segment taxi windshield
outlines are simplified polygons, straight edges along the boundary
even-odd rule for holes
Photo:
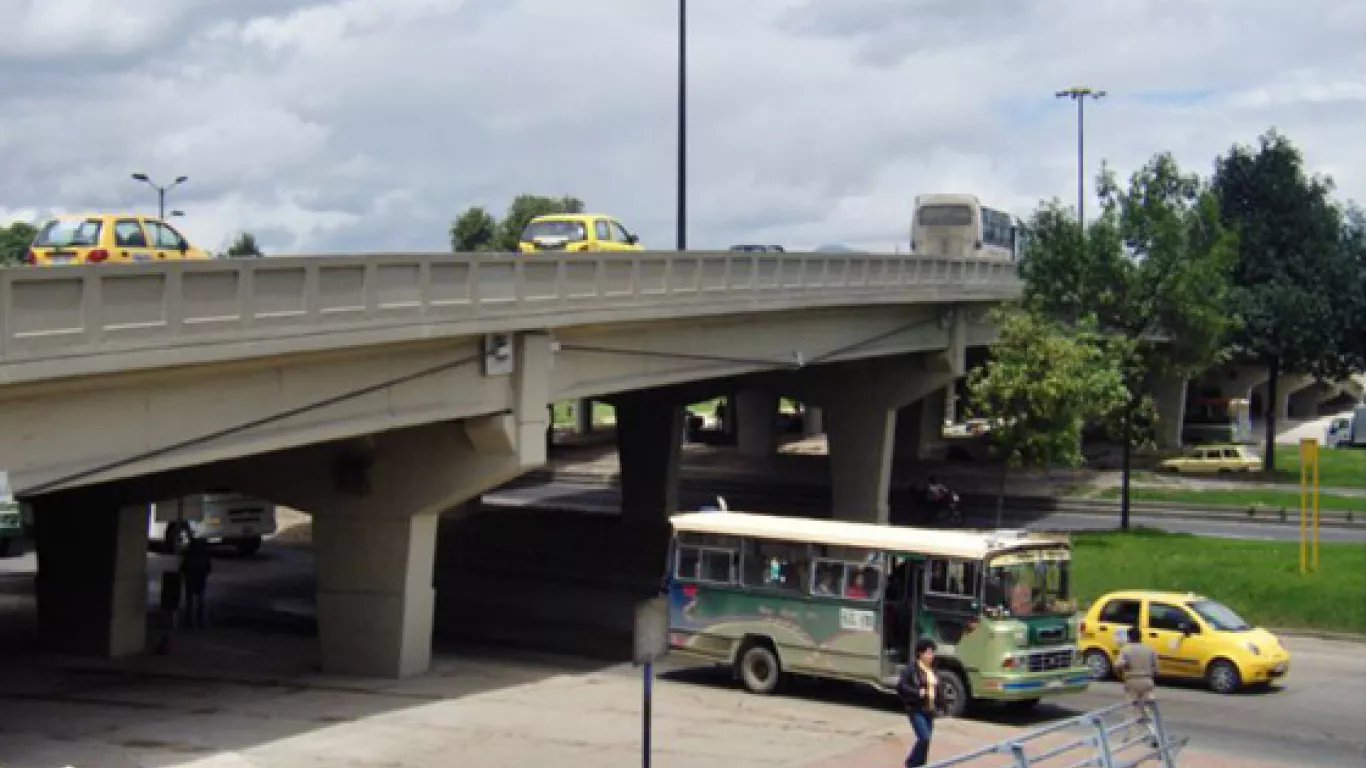
[[[54,219],[46,224],[38,234],[33,244],[34,247],[91,246],[97,244],[102,225],[98,219],[81,220],[77,219]]]
[[[1216,630],[1233,632],[1244,631],[1251,629],[1250,625],[1235,612],[1223,604],[1213,600],[1205,599],[1190,603],[1189,607]]]
[[[522,231],[521,241],[533,241],[539,239],[564,239],[568,241],[579,241],[587,239],[584,224],[577,221],[550,220],[546,221],[533,221]]]
[[[984,604],[989,612],[1012,617],[1069,615],[1075,612],[1076,606],[1070,595],[1070,562],[1065,559],[1035,559],[1018,555],[1007,555],[990,562],[984,592]]]

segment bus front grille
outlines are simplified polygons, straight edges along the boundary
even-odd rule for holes
[[[1028,660],[1028,667],[1030,672],[1041,672],[1068,668],[1073,666],[1073,650],[1050,651],[1031,654]]]

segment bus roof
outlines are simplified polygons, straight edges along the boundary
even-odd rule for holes
[[[677,532],[703,533],[837,545],[974,560],[980,560],[991,554],[1040,545],[1071,546],[1066,537],[1014,532],[946,530],[847,522],[728,511],[678,513],[670,518]]]

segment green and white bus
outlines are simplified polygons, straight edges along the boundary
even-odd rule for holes
[[[944,702],[950,715],[961,716],[974,700],[995,700],[1029,708],[1045,696],[1084,691],[1091,678],[1078,652],[1076,602],[1069,597],[1070,542],[1067,538],[1008,531],[937,530],[720,511],[675,514],[669,585],[670,652],[732,666],[744,686],[755,693],[773,693],[785,673],[844,679],[892,690],[917,638],[931,637],[937,644],[936,666],[945,687]]]

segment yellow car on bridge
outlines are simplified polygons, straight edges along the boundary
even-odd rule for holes
[[[637,235],[629,232],[615,217],[597,214],[555,214],[536,217],[529,222],[519,237],[519,251],[523,253],[601,251],[639,251],[644,250]]]
[[[51,266],[92,263],[128,263],[212,258],[208,253],[192,245],[182,234],[165,222],[155,218],[136,214],[98,213],[75,215],[60,215],[49,220],[41,226],[25,258],[26,263],[37,266]]]

